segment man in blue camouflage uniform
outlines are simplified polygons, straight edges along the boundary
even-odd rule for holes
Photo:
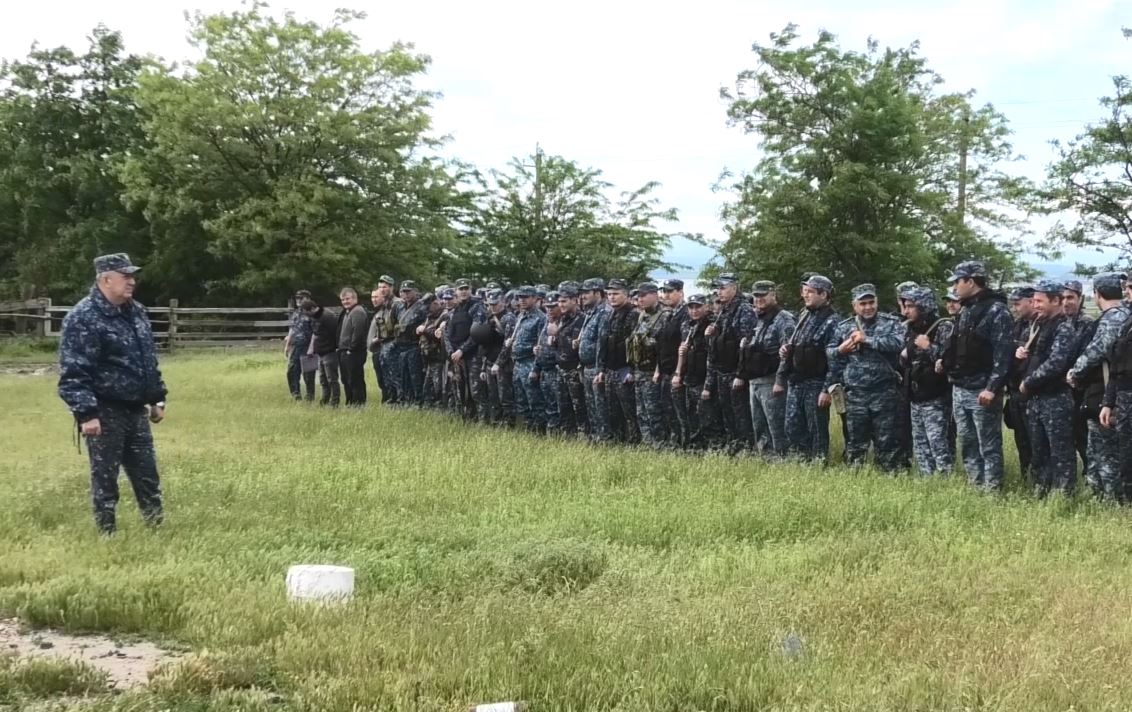
[[[706,328],[705,333],[709,338],[708,362],[709,376],[705,391],[715,398],[727,437],[727,450],[731,455],[755,450],[747,383],[740,376],[740,352],[754,333],[756,318],[752,305],[742,297],[738,276],[733,273],[722,273],[711,283],[723,307],[714,322]]]
[[[905,392],[910,404],[910,415],[913,439],[913,454],[921,476],[949,475],[953,472],[955,458],[954,441],[949,434],[952,421],[951,410],[951,387],[945,374],[937,372],[936,364],[942,357],[950,341],[954,325],[951,319],[940,318],[934,291],[925,287],[915,287],[904,294],[904,313],[907,323],[902,360],[904,364]]]
[[[574,282],[563,282],[558,286],[560,315],[555,336],[557,355],[559,415],[563,433],[567,435],[589,435],[589,424],[583,381],[584,377],[579,355],[580,338],[584,321],[580,308],[580,296],[579,285]]]
[[[1027,367],[1026,362],[1014,358],[1006,384],[1006,402],[1004,408],[1004,425],[1013,432],[1021,472],[1023,479],[1029,479],[1031,472],[1032,449],[1026,403],[1027,397],[1019,391],[1019,387]],[[1033,307],[1034,288],[1026,286],[1013,290],[1009,296],[1010,308],[1014,320],[1012,332],[1014,348],[1026,346],[1029,342],[1032,334],[1036,333],[1035,323],[1036,317]]]
[[[516,292],[520,307],[513,333],[504,344],[511,356],[513,377],[513,389],[517,416],[521,417],[528,431],[535,432],[546,432],[546,411],[538,383],[530,379],[536,362],[534,350],[546,321],[546,315],[537,308],[537,292],[533,286],[521,286]]]
[[[1105,393],[1099,417],[1099,421],[1102,427],[1115,430],[1118,449],[1117,459],[1120,475],[1115,487],[1119,494],[1119,501],[1125,504],[1132,500],[1132,319],[1126,319],[1120,327],[1108,356],[1110,371],[1105,388]]]
[[[659,291],[657,286],[650,282],[643,282],[637,288],[639,314],[627,344],[627,356],[633,375],[637,421],[640,429],[642,442],[649,447],[658,448],[666,443],[668,435],[662,401],[662,390],[657,372],[658,354],[658,342],[656,338],[663,315],[663,311],[659,304]]]
[[[583,322],[578,341],[579,360],[582,366],[582,381],[584,389],[591,441],[605,441],[611,438],[608,409],[605,386],[596,378],[601,371],[597,362],[600,339],[606,328],[612,310],[605,298],[605,282],[600,278],[588,278],[582,284]]]
[[[488,291],[486,301],[489,307],[489,315],[486,324],[491,330],[490,337],[486,340],[484,365],[485,375],[489,393],[489,415],[488,422],[498,425],[514,426],[514,413],[513,378],[509,349],[504,348],[504,343],[512,334],[515,322],[515,314],[507,308],[507,300],[503,291],[499,287]]]
[[[796,323],[793,315],[778,304],[775,283],[768,281],[757,281],[753,287],[756,327],[741,353],[740,376],[748,382],[754,440],[764,457],[780,458],[785,456],[787,449],[785,430],[785,399],[782,393],[775,394],[775,384],[779,382],[780,351],[793,335]],[[784,380],[780,382],[785,389]]]
[[[309,317],[300,307],[303,301],[311,296],[309,290],[298,290],[294,298],[294,307],[291,314],[289,328],[285,341],[285,354],[288,360],[287,381],[292,398],[297,401],[303,399],[301,387],[304,383],[306,387],[306,400],[313,401],[315,384],[315,371],[303,372],[301,358],[308,353],[313,337],[313,323]]]
[[[1103,427],[1098,419],[1104,400],[1106,383],[1112,382],[1111,374],[1106,376],[1116,343],[1123,327],[1129,320],[1130,309],[1122,300],[1122,275],[1115,273],[1102,273],[1093,278],[1094,299],[1102,313],[1096,321],[1092,337],[1084,347],[1066,377],[1069,384],[1082,391],[1083,408],[1088,418],[1088,452],[1086,478],[1092,490],[1098,497],[1118,502],[1126,501],[1120,461],[1120,445],[1115,427]]]
[[[1063,310],[1075,333],[1075,345],[1071,363],[1075,361],[1095,334],[1096,324],[1093,318],[1083,312],[1083,284],[1078,280],[1066,280],[1063,295]],[[1073,434],[1074,446],[1082,464],[1082,472],[1087,473],[1088,469],[1088,419],[1083,400],[1083,390],[1073,387],[1072,392],[1074,401],[1073,422]]]
[[[561,418],[559,402],[559,376],[557,366],[558,359],[557,344],[557,333],[561,312],[559,304],[559,293],[555,290],[550,290],[544,299],[546,319],[538,335],[538,342],[535,348],[535,359],[530,378],[539,388],[544,409],[545,431],[553,436],[561,433]]]
[[[150,423],[159,423],[164,419],[167,390],[158,366],[156,345],[144,305],[133,300],[137,270],[126,254],[103,255],[94,260],[96,282],[88,294],[64,318],[60,343],[60,376],[57,391],[75,418],[78,429],[86,439],[91,469],[91,494],[95,522],[100,532],[108,536],[116,530],[115,510],[119,497],[119,468],[125,469],[144,521],[152,527],[161,523],[163,516],[162,496]]]
[[[628,283],[620,279],[613,279],[608,283],[607,292],[612,310],[599,336],[597,362],[599,371],[593,383],[598,386],[604,385],[607,398],[611,439],[632,444],[639,442],[641,436],[636,415],[635,388],[627,353],[627,342],[636,325],[638,315],[630,299]]]
[[[1012,333],[1013,322],[1007,309],[1005,296],[987,288],[986,268],[981,262],[969,261],[958,264],[949,280],[963,303],[943,363],[953,387],[953,408],[965,468],[970,484],[988,491],[1001,491],[1003,485],[1002,394],[1015,351]]]
[[[898,392],[900,377],[896,367],[903,344],[903,328],[901,322],[891,315],[878,313],[876,287],[867,283],[853,288],[852,297],[855,316],[838,323],[826,353],[828,369],[825,383],[827,390],[836,384],[842,385],[845,391],[847,432],[846,447],[846,461],[851,467],[865,464],[871,442],[875,451],[875,464],[879,469],[890,472],[900,469],[901,442],[897,425],[901,403]]]
[[[422,298],[428,309],[425,322],[417,327],[418,345],[424,371],[422,391],[422,403],[425,407],[434,408],[440,407],[443,402],[443,374],[446,364],[442,337],[437,337],[436,333],[440,327],[440,322],[443,311],[443,300],[430,292]]]
[[[1051,280],[1043,280],[1036,285],[1033,300],[1035,311],[1035,337],[1028,347],[1019,347],[1017,358],[1028,365],[1018,390],[1026,396],[1032,453],[1032,468],[1035,494],[1042,498],[1055,488],[1067,495],[1072,494],[1076,484],[1076,461],[1072,430],[1073,398],[1065,378],[1074,354],[1077,333],[1064,314],[1062,304],[1064,284]]]
[[[396,324],[394,334],[394,344],[390,354],[394,360],[395,388],[398,395],[398,403],[406,405],[422,405],[424,397],[424,368],[420,350],[418,328],[428,319],[428,306],[420,297],[420,292],[414,281],[406,280],[401,283],[399,308],[395,309]]]
[[[833,339],[833,332],[840,320],[829,303],[833,288],[832,281],[821,275],[811,275],[802,283],[802,296],[805,306],[799,315],[795,333],[780,350],[780,366],[774,390],[776,394],[786,393],[785,428],[789,454],[806,460],[826,462],[829,454],[829,408],[832,401],[825,385],[828,372],[827,349]]]

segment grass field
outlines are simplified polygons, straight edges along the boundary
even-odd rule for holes
[[[144,530],[126,493],[117,538],[98,539],[89,515],[86,463],[72,443],[72,425],[48,377],[0,376],[4,494],[0,530],[0,615],[17,615],[27,625],[145,637],[196,653],[160,669],[149,686],[113,696],[85,669],[14,673],[0,656],[0,704],[18,710],[62,692],[90,694],[84,710],[459,710],[475,703],[526,699],[534,710],[1126,710],[1132,707],[1132,574],[1128,515],[1088,501],[979,496],[958,479],[935,481],[727,460],[589,447],[458,425],[443,415],[381,410],[329,412],[288,402],[278,356],[259,353],[171,359],[164,367],[171,391],[168,421],[156,429],[168,508],[168,524],[157,533]],[[318,562],[356,567],[358,596],[347,606],[321,609],[287,604],[283,576],[289,564]]]

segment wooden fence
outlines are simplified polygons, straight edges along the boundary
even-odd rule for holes
[[[179,348],[249,346],[281,341],[288,332],[290,309],[286,307],[212,308],[181,307],[177,299],[170,299],[168,307],[146,307],[159,347],[171,350]],[[26,301],[0,302],[0,337],[19,336],[58,337],[63,319],[73,306],[52,305],[50,298]]]

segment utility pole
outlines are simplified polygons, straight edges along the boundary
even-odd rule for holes
[[[970,118],[969,114],[965,112],[963,119],[959,144],[959,168],[957,209],[960,225],[965,225],[967,182],[967,164]]]

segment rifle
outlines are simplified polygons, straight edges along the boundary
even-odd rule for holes
[[[675,374],[683,379],[687,365],[688,357],[688,353],[692,348],[692,344],[697,332],[701,331],[701,326],[706,327],[706,318],[702,318],[699,322],[695,324],[682,344],[683,348],[678,353],[678,357]]]

